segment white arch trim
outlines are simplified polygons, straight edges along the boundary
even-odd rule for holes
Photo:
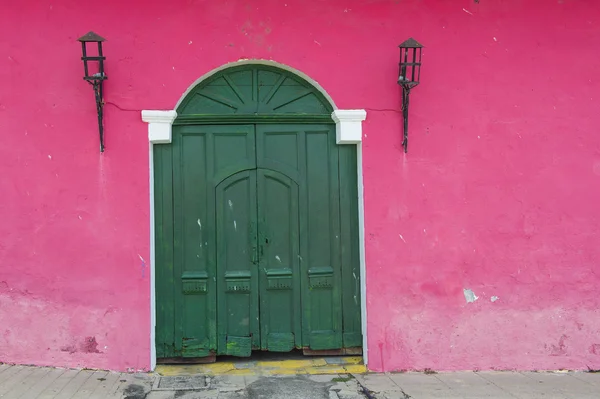
[[[179,99],[174,109],[177,109],[186,96],[199,84],[210,77],[223,70],[233,67],[244,65],[263,65],[270,66],[287,71],[305,80],[320,92],[330,104],[334,110],[338,109],[333,100],[325,90],[314,80],[302,72],[290,66],[270,60],[254,59],[243,59],[237,61],[224,64],[203,75],[199,78],[191,85],[188,88]]]
[[[361,286],[361,317],[363,340],[363,357],[365,365],[368,365],[366,294],[366,275],[364,225],[363,167],[362,160],[362,123],[366,118],[366,111],[362,109],[339,110],[329,95],[314,81],[299,71],[287,66],[272,61],[262,60],[244,60],[226,64],[206,74],[192,84],[181,97],[175,109],[193,88],[207,78],[222,70],[233,66],[247,64],[254,64],[271,65],[292,72],[312,84],[320,91],[333,107],[332,118],[336,125],[336,139],[338,145],[357,145],[357,156],[359,227],[360,278]],[[172,127],[177,115],[176,110],[143,110],[141,113],[142,121],[148,123],[150,203],[150,285],[151,314],[150,355],[151,371],[156,368],[156,340],[155,335],[156,317],[155,282],[155,246],[154,193],[154,177],[153,146],[172,143]]]

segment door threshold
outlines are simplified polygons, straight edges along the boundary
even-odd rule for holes
[[[303,356],[342,356],[346,355],[357,356],[362,356],[363,352],[361,347],[356,347],[352,348],[347,348],[331,350],[312,350],[308,348],[303,348]]]
[[[365,373],[366,369],[361,356],[322,356],[309,358],[293,356],[289,359],[281,355],[271,359],[261,356],[256,356],[263,359],[246,358],[218,357],[216,363],[192,364],[158,364],[155,371],[159,374],[166,376],[192,375],[201,374],[213,376],[222,375],[259,375],[263,376],[278,375],[304,375],[327,374],[356,374]]]
[[[167,358],[163,358],[157,359],[157,362],[160,366],[161,364],[166,365],[189,364],[202,364],[215,363],[217,359],[216,354],[212,354],[204,357],[183,357]]]

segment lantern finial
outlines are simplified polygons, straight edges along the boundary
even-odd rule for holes
[[[423,46],[414,39],[413,38],[409,38],[398,46],[400,48],[422,48]]]
[[[76,39],[80,42],[103,42],[107,40],[105,39],[94,32],[92,31],[89,32],[78,39]]]

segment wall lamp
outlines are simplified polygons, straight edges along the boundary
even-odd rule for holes
[[[400,53],[398,84],[402,87],[403,95],[402,103],[403,123],[403,139],[402,144],[406,154],[408,147],[408,125],[409,97],[411,89],[418,85],[420,80],[420,71],[421,63],[422,45],[412,38],[410,38],[399,45]]]
[[[98,120],[100,143],[100,152],[104,152],[103,105],[104,107],[103,92],[103,83],[107,78],[104,69],[104,64],[105,58],[102,51],[102,43],[105,39],[91,31],[77,40],[82,44],[82,59],[84,66],[84,75],[83,79],[92,85],[94,90]],[[88,44],[92,44],[92,55],[88,55]],[[97,50],[94,54],[93,43],[97,44]]]

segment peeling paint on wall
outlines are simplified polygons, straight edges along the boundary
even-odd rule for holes
[[[470,289],[463,289],[464,296],[467,303],[472,303],[476,301],[479,297],[475,295],[475,293]]]
[[[565,342],[568,337],[567,335],[563,334],[559,339],[557,344],[551,344],[549,348],[548,347],[550,356],[562,356],[566,355],[566,342]]]
[[[142,278],[145,278],[146,274],[146,263],[143,257],[139,254],[138,255],[138,256],[141,262],[141,274]]]
[[[63,352],[68,352],[69,354],[73,354],[78,352],[85,353],[103,353],[98,350],[98,344],[95,337],[86,337],[82,339],[74,339],[72,344],[67,345],[63,346],[59,349]]]

